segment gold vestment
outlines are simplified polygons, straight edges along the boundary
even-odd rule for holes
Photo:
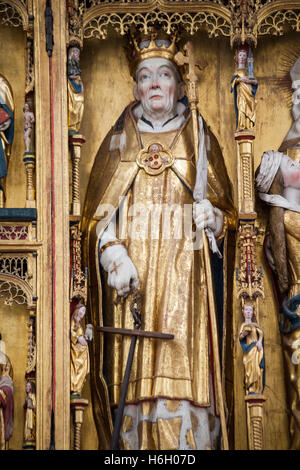
[[[171,341],[162,341],[144,338],[139,340],[136,348],[126,403],[135,403],[161,397],[174,400],[187,400],[198,406],[210,407],[209,386],[209,372],[211,368],[209,350],[207,303],[207,282],[203,267],[203,250],[193,250],[191,239],[184,236],[176,238],[178,228],[175,217],[171,219],[169,237],[164,240],[162,219],[159,214],[155,227],[158,237],[139,237],[138,227],[131,226],[131,232],[123,234],[128,253],[137,268],[142,296],[142,329],[174,334],[175,339]],[[127,207],[143,205],[143,210],[151,209],[152,204],[182,207],[193,204],[192,191],[194,187],[196,174],[194,160],[192,123],[189,116],[180,130],[161,133],[139,133],[130,107],[121,117],[124,124],[121,130],[119,121],[106,138],[97,155],[91,175],[84,209],[83,228],[85,239],[84,252],[89,268],[90,288],[87,314],[98,324],[132,329],[133,323],[129,308],[130,298],[122,303],[114,304],[116,295],[112,289],[106,287],[106,274],[100,273],[98,248],[99,240],[114,213],[106,218],[101,231],[95,232],[98,221],[104,219],[99,211],[98,204],[109,204],[117,210],[120,203],[120,197],[127,195]],[[100,448],[109,448],[111,422],[109,405],[117,405],[128,353],[130,339],[107,335],[94,342],[93,383],[97,390],[94,395],[96,408],[96,424],[99,430]],[[222,156],[215,138],[211,133],[211,150],[208,154],[208,199],[227,213],[230,227],[234,227],[234,213],[232,209],[231,188]],[[175,159],[174,165],[155,176],[149,175],[137,166],[136,159],[142,144],[145,148],[152,142],[160,143],[166,148],[170,147]],[[117,132],[126,132],[126,147],[108,152],[112,134]]]
[[[82,91],[77,91],[74,87],[70,80],[68,80],[68,129],[74,131],[79,132],[84,110],[84,95],[82,82],[80,77],[72,80]]]
[[[87,375],[89,372],[89,354],[88,345],[83,345],[78,342],[78,337],[83,336],[84,338],[84,331],[80,323],[79,323],[72,318],[71,321],[71,392],[80,395]]]
[[[245,384],[247,393],[258,394],[263,394],[263,370],[261,367],[261,362],[263,358],[264,354],[263,350],[258,350],[257,346],[253,346],[247,353],[244,353],[243,360],[245,371]],[[244,330],[249,332],[246,337],[246,341],[247,347],[253,343],[257,343],[258,340],[263,338],[263,333],[261,329],[258,324],[254,323],[242,323],[240,330],[240,339]]]
[[[34,393],[29,393],[27,396],[27,400],[25,412],[24,435],[24,444],[27,444],[31,442],[35,442],[36,422],[36,397]]]
[[[236,74],[233,78],[232,85],[232,89],[236,89],[236,97],[237,119],[237,130],[249,130],[253,128],[255,124],[256,116],[255,98],[252,93],[253,85],[244,82],[240,79],[248,76],[248,71],[243,69],[239,69]]]

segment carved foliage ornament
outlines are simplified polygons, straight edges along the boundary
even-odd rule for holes
[[[26,304],[31,307],[34,303],[34,284],[35,282],[33,274],[31,270],[33,267],[32,260],[26,255],[3,254],[0,259],[0,298],[4,299],[5,305],[11,305],[14,303],[21,305]]]
[[[12,306],[14,302],[15,303],[19,305],[24,305],[28,303],[27,295],[19,284],[14,281],[9,281],[1,280],[1,275],[0,277],[0,298],[4,298],[4,304],[10,306]]]
[[[282,35],[286,24],[295,31],[300,31],[300,0],[289,1],[285,0],[154,0],[87,0],[76,1],[78,9],[77,13],[82,19],[82,37],[103,39],[107,37],[109,27],[115,29],[119,34],[124,35],[134,26],[147,33],[149,28],[155,23],[160,25],[168,34],[173,33],[180,27],[188,33],[192,35],[201,29],[207,31],[210,37],[225,36],[230,38],[231,45],[247,41],[256,44],[258,36],[267,34],[276,35]]]
[[[0,0],[0,23],[11,26],[16,27],[22,27],[26,31],[30,30],[32,26],[31,20],[33,19],[32,15],[33,11],[33,0]]]

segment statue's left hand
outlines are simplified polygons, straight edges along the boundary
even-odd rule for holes
[[[193,205],[193,215],[194,221],[198,230],[200,231],[207,227],[211,229],[215,236],[218,237],[222,231],[224,221],[224,217],[222,211],[212,205],[209,200],[205,199],[199,202],[195,202]]]
[[[91,324],[87,324],[86,326],[85,335],[85,339],[89,341],[91,341],[93,338],[93,325]]]

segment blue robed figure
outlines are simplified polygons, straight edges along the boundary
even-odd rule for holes
[[[10,85],[6,78],[0,74],[0,190],[4,193],[4,189],[1,183],[1,179],[7,177],[7,172],[11,151],[11,146],[13,141],[14,135],[14,103],[12,90]]]

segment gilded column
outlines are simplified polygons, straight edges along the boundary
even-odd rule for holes
[[[69,187],[68,144],[68,124],[67,120],[68,110],[67,102],[66,71],[67,58],[66,49],[66,3],[59,0],[52,0],[54,47],[53,45],[52,63],[53,111],[53,147],[54,163],[52,179],[54,217],[53,234],[55,241],[55,254],[53,258],[55,278],[54,285],[53,312],[54,310],[53,327],[55,331],[55,339],[54,343],[55,351],[54,362],[55,366],[54,387],[55,385],[54,408],[55,430],[55,449],[60,450],[70,449],[70,339],[69,335],[70,329],[70,309],[69,298],[70,284],[69,268],[70,264],[69,247]]]
[[[51,265],[52,239],[50,230],[51,222],[51,206],[50,195],[51,177],[49,171],[50,139],[50,121],[49,117],[50,103],[49,74],[49,62],[45,45],[45,12],[46,0],[34,0],[34,54],[35,60],[34,65],[35,87],[36,154],[39,156],[36,167],[36,204],[38,216],[36,233],[37,243],[37,291],[36,332],[37,338],[36,361],[36,446],[37,450],[44,450],[49,449],[51,428],[52,388],[52,352],[51,335],[52,327],[51,320],[52,276]]]
[[[240,310],[242,314],[239,321],[240,328],[238,340],[243,352],[243,363],[237,366],[239,370],[243,369],[244,379],[244,387],[248,437],[248,449],[253,450],[264,450],[264,437],[263,406],[265,399],[263,395],[265,370],[264,341],[264,334],[259,325],[259,299],[264,297],[263,275],[262,267],[258,266],[256,253],[258,232],[255,224],[256,218],[255,205],[254,172],[253,168],[256,112],[256,94],[258,83],[254,76],[252,52],[249,44],[244,43],[238,46],[235,53],[236,67],[231,83],[234,100],[236,119],[236,125],[235,138],[237,150],[239,227],[238,236],[238,266],[236,270],[237,296],[240,303]]]

